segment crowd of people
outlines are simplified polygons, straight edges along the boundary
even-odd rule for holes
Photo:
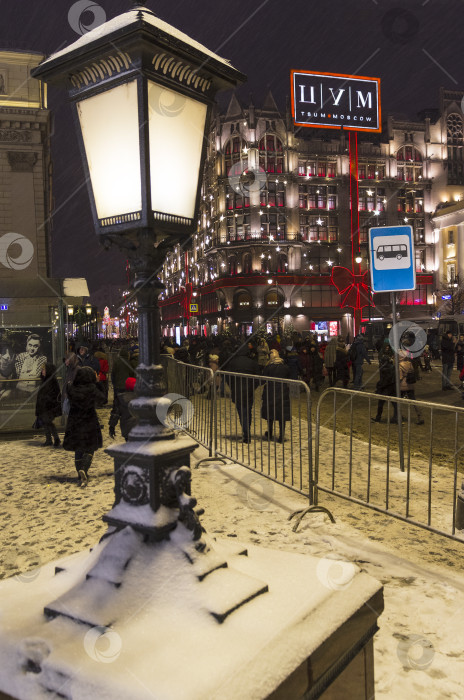
[[[225,384],[235,406],[242,429],[244,442],[250,442],[250,428],[255,389],[262,384],[261,415],[268,427],[263,438],[283,442],[285,438],[285,424],[291,419],[290,384],[282,380],[301,380],[318,393],[325,381],[330,386],[348,387],[352,373],[352,389],[363,389],[363,365],[372,363],[363,336],[359,333],[350,345],[340,336],[333,337],[327,342],[320,343],[316,335],[301,336],[295,333],[281,337],[277,334],[248,337],[217,336],[209,337],[192,336],[185,338],[179,346],[170,338],[163,338],[160,353],[172,356],[181,362],[223,371],[225,375],[216,377],[216,389],[224,394]],[[46,436],[43,446],[61,447],[61,442],[54,421],[58,416],[64,416],[66,427],[63,443],[64,449],[74,452],[75,467],[81,486],[87,485],[89,471],[95,451],[102,447],[102,427],[96,409],[107,404],[110,379],[113,391],[113,402],[109,420],[109,435],[115,437],[117,423],[125,440],[136,421],[129,408],[136,382],[136,370],[139,360],[137,342],[120,342],[112,348],[101,343],[91,348],[82,344],[77,347],[71,345],[65,359],[65,373],[61,391],[56,376],[56,367],[39,354],[40,344],[32,334],[27,340],[26,352],[14,358],[20,391],[28,391],[26,373],[30,374],[32,366],[40,365],[41,384],[36,397],[36,427],[42,427]],[[427,346],[419,353],[410,351],[412,340],[402,337],[399,355],[399,376],[401,397],[415,400],[415,385],[422,373],[432,372],[430,351]],[[374,422],[381,422],[387,398],[396,396],[395,355],[388,338],[384,338],[377,347],[379,366],[378,379],[375,390],[379,398]],[[449,330],[441,339],[442,391],[452,388],[451,375],[455,364],[464,383],[464,335],[455,340]],[[393,410],[392,423],[398,422],[397,404],[390,400]],[[414,405],[418,424],[424,423],[419,406]],[[117,353],[110,373],[109,350]],[[278,437],[275,428],[277,423],[279,430]]]

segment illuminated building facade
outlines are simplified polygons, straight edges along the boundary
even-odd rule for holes
[[[162,299],[163,329],[168,336],[190,332],[216,333],[227,329],[235,333],[257,331],[262,325],[267,330],[319,331],[323,335],[352,333],[352,309],[340,306],[341,297],[331,281],[332,266],[339,265],[352,269],[348,136],[344,131],[294,128],[289,110],[281,114],[270,92],[260,109],[251,104],[244,108],[234,95],[225,114],[218,114],[213,124],[204,175],[201,216],[196,234],[185,249],[177,248],[168,255],[161,277],[167,289]],[[388,116],[381,134],[358,134],[358,180],[362,271],[367,269],[369,226],[410,224],[414,231],[417,290],[398,294],[402,318],[433,316],[436,287],[444,260],[439,227],[432,217],[444,203],[459,199],[464,188],[462,92],[441,90],[439,109],[422,111],[416,121],[403,121]],[[363,319],[391,317],[390,294],[376,294],[372,306],[363,309]],[[190,315],[191,303],[198,305],[198,312]],[[464,245],[459,249],[464,264]]]

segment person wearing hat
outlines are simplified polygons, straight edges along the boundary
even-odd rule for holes
[[[116,395],[109,420],[109,433],[110,437],[115,438],[115,430],[116,426],[120,421],[120,429],[123,437],[127,441],[131,429],[136,424],[137,420],[130,410],[129,404],[133,400],[136,381],[136,377],[127,377],[125,384],[125,391]]]

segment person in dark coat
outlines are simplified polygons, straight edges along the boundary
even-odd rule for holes
[[[250,431],[254,394],[258,384],[257,380],[250,378],[225,375],[227,383],[229,384],[232,400],[235,404],[242,428],[243,436],[243,443],[251,443]],[[228,372],[234,372],[242,374],[259,375],[260,369],[257,360],[249,357],[247,345],[243,345],[226,363],[223,369]]]
[[[74,380],[76,372],[79,366],[78,356],[73,352],[68,352],[66,356],[64,364],[65,364],[64,374],[63,389],[61,398],[62,402],[62,414],[67,418],[69,413],[70,403],[67,394],[67,390]]]
[[[92,354],[90,354],[88,348],[84,346],[80,346],[79,350],[77,354],[79,362],[81,367],[89,367],[93,369],[96,373],[100,373],[100,364],[98,359]]]
[[[338,381],[341,381],[343,388],[348,388],[349,376],[348,354],[343,339],[340,335],[337,339],[336,352],[334,367],[335,373],[335,380],[334,385],[336,385]]]
[[[86,486],[88,481],[88,471],[91,465],[94,453],[98,449],[102,447],[102,435],[99,420],[95,408],[104,404],[105,398],[104,391],[98,381],[98,375],[89,367],[82,367],[77,370],[73,384],[69,386],[67,391],[70,404],[70,410],[63,445],[64,449],[75,453],[75,465],[81,486]]]
[[[288,367],[290,372],[289,374],[289,378],[294,380],[298,380],[301,372],[301,367],[300,365],[298,352],[293,344],[287,345],[283,354],[284,356],[284,360]]]
[[[361,390],[362,388],[363,366],[364,360],[371,364],[363,338],[361,334],[358,334],[355,339],[350,349],[350,359],[353,364],[354,370],[354,389]]]
[[[375,393],[385,396],[396,396],[396,382],[393,349],[388,345],[383,347],[382,351],[379,356],[379,379],[377,383]],[[379,398],[376,416],[371,419],[375,422],[380,422],[382,415],[384,406],[386,401]],[[393,401],[393,416],[392,423],[397,423],[397,403]]]
[[[452,336],[452,331],[448,330],[442,338],[441,343],[442,375],[442,391],[448,390],[452,390],[452,385],[450,379],[454,364],[455,347]]]
[[[54,419],[62,414],[61,403],[61,394],[59,385],[56,376],[56,366],[50,363],[46,363],[41,372],[41,385],[37,394],[35,414],[41,422],[45,432],[45,441],[42,446],[52,446],[59,447],[61,443],[57,430],[54,424]]]
[[[130,431],[137,421],[136,417],[130,412],[129,404],[134,397],[134,390],[136,382],[135,378],[129,377],[126,381],[126,391],[117,395],[113,405],[109,420],[109,433],[110,437],[115,438],[115,429],[118,422],[120,422],[120,429],[123,437],[127,442]]]
[[[319,391],[319,386],[323,383],[324,379],[323,374],[323,360],[317,349],[316,345],[311,345],[309,354],[310,360],[310,375],[313,382],[313,386],[316,391]]]
[[[269,440],[274,439],[273,433],[274,421],[278,421],[279,425],[279,437],[277,442],[283,443],[285,434],[285,423],[291,419],[290,394],[288,385],[282,382],[276,381],[271,382],[267,381],[264,386],[262,397],[261,417],[268,421],[268,430],[264,435],[264,439]],[[274,379],[290,379],[290,369],[279,355],[279,351],[274,349],[270,351],[270,359],[263,371],[263,377],[268,377]]]
[[[100,346],[94,354],[94,357],[98,360],[100,367],[99,376],[99,380],[103,389],[105,393],[105,405],[108,401],[108,381],[109,365],[107,356],[102,347]]]

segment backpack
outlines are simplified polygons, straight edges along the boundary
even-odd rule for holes
[[[357,358],[358,354],[358,348],[356,343],[353,343],[350,349],[350,356],[349,354],[350,360],[351,362],[355,362]]]
[[[406,374],[406,382],[407,384],[411,384],[416,383],[416,377],[414,369],[410,369],[412,370],[408,370]]]

